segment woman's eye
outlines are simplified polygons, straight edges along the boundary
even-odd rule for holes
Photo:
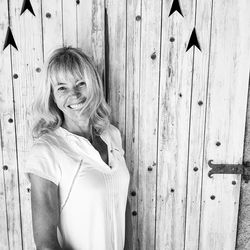
[[[78,83],[79,86],[82,86],[86,85],[86,82],[83,81]]]
[[[63,87],[60,87],[59,86],[58,91],[63,91],[67,88]]]

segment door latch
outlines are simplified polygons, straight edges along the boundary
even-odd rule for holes
[[[242,164],[213,164],[212,161],[214,160],[209,160],[208,163],[209,167],[212,168],[208,173],[208,175],[211,179],[213,174],[242,174],[242,178],[247,181],[249,181],[250,179],[250,162],[245,162]]]

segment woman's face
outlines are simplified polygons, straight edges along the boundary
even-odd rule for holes
[[[65,120],[70,119],[70,120],[79,121],[83,119],[86,119],[87,114],[82,114],[82,111],[83,105],[87,98],[87,89],[86,80],[84,79],[74,79],[69,80],[66,80],[58,82],[52,86],[53,90],[54,100],[60,110],[63,112]]]

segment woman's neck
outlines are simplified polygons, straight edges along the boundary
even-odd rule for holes
[[[72,133],[77,135],[82,136],[88,139],[92,138],[92,131],[91,127],[89,123],[89,119],[84,120],[79,122],[76,122],[71,120],[67,120],[65,119],[62,124],[61,126],[65,129]]]

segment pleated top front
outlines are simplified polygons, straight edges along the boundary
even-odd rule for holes
[[[83,137],[73,134],[61,127],[52,132],[45,134],[35,142],[26,163],[25,173],[32,173],[49,180],[55,183],[59,188],[60,210],[60,223],[58,226],[58,239],[62,247],[77,250],[121,250],[124,248],[125,236],[125,213],[130,176],[125,161],[120,132],[115,126],[111,125],[101,134],[102,140],[107,144],[109,161],[107,165],[102,159],[99,153],[88,140]]]

